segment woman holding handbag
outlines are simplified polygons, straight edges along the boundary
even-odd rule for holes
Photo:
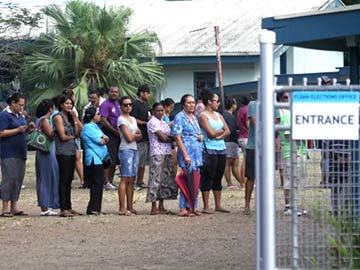
[[[101,208],[103,191],[104,171],[103,161],[102,161],[108,152],[106,144],[109,139],[101,130],[98,125],[101,120],[100,115],[95,107],[91,107],[85,110],[83,119],[84,125],[81,135],[83,142],[85,153],[85,157],[84,161],[88,175],[87,180],[87,184],[90,189],[90,199],[86,210],[87,215],[101,215]]]
[[[59,194],[58,190],[59,186],[59,169],[57,159],[56,159],[53,128],[51,116],[54,104],[52,100],[48,99],[45,99],[39,103],[36,112],[36,116],[38,119],[36,123],[36,128],[41,132],[47,136],[50,142],[49,153],[38,150],[36,152],[35,169],[36,167],[36,187],[38,203],[41,209],[41,216],[56,216],[58,213],[48,208],[59,209]]]

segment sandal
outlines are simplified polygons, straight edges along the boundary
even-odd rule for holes
[[[165,209],[161,209],[161,211],[160,209],[158,214],[163,215],[167,215],[171,213],[169,210]]]
[[[127,210],[127,211],[124,212],[120,211],[119,210],[118,215],[123,216],[132,216],[132,213],[131,212]]]
[[[134,209],[128,209],[127,212],[128,210],[131,214],[136,215],[137,215],[137,211]]]
[[[3,212],[0,216],[3,217],[10,218],[8,217],[13,217],[14,215],[10,212]]]
[[[63,210],[65,211],[61,211],[59,216],[62,217],[74,217],[74,213],[73,215],[69,210]]]
[[[89,215],[93,215],[97,216],[101,215],[101,213],[97,211],[90,211],[85,214]]]
[[[187,212],[182,212],[184,213],[178,213],[178,216],[181,217],[195,217],[195,214]]]
[[[209,214],[214,214],[214,212],[212,210],[208,209],[203,209],[201,213],[204,214],[211,215]]]
[[[215,209],[216,212],[226,213],[230,213],[230,211],[223,208],[218,208],[220,209]]]
[[[18,212],[14,212],[13,215],[16,216],[27,216],[29,215],[23,212],[25,211],[16,211]]]
[[[235,185],[231,185],[227,187],[229,188],[227,189],[234,190],[239,190],[239,187]]]
[[[143,189],[144,189],[148,187],[145,183],[142,183],[138,184],[138,187],[142,188]]]
[[[83,214],[72,209],[69,209],[69,212],[75,216],[83,216]]]
[[[177,215],[177,216],[182,217],[188,217],[189,216],[189,212],[179,212]]]

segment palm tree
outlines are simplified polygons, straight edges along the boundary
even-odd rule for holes
[[[113,85],[119,86],[123,93],[133,97],[135,93],[136,86],[143,83],[147,83],[154,86],[160,84],[164,77],[161,67],[155,60],[154,45],[161,47],[156,33],[146,31],[129,34],[128,24],[133,11],[126,7],[110,8],[100,7],[92,3],[85,3],[75,0],[67,4],[64,12],[58,5],[51,5],[43,9],[44,14],[51,18],[54,23],[54,31],[41,35],[36,43],[38,50],[26,59],[23,81],[29,84],[33,84],[37,89],[31,96],[33,102],[46,96],[59,94],[64,87],[72,87],[77,97],[77,105],[81,105],[87,102],[87,88],[106,87]]]

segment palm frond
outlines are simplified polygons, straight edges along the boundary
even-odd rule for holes
[[[31,91],[27,92],[26,97],[27,97],[27,101],[31,108],[35,108],[43,99],[47,98],[51,98],[56,96],[60,93],[62,89],[57,87],[51,87],[53,88],[39,89],[35,89]]]
[[[137,89],[138,88],[133,85],[129,84],[123,81],[118,81],[118,82],[114,84],[117,85],[121,91],[121,95],[126,96],[128,96],[132,98],[133,99],[135,99],[137,95],[136,96]]]
[[[51,5],[44,9],[44,13],[54,20],[55,31],[40,36],[39,41],[35,43],[37,52],[26,58],[25,71],[22,79],[44,88],[55,84],[67,86],[75,82],[78,83],[79,89],[93,88],[97,86],[107,86],[114,84],[121,86],[127,94],[133,96],[136,91],[135,87],[141,83],[160,84],[163,80],[162,68],[154,61],[153,45],[161,45],[155,33],[146,31],[131,34],[130,38],[126,39],[130,19],[132,14],[132,10],[124,7],[102,8],[93,3],[85,3],[79,0],[74,0],[67,4],[65,10],[56,5]],[[87,93],[83,96],[84,90],[80,91],[79,100],[87,100]]]
[[[47,76],[46,77],[54,81],[56,81],[60,80],[64,77],[64,73],[67,59],[56,58],[50,55],[48,55],[40,53],[36,53],[32,55],[25,58],[27,65],[30,65],[34,72],[32,76],[35,81],[37,77],[38,78],[40,82],[42,77],[41,74],[47,74]]]
[[[54,20],[56,29],[62,33],[67,33],[71,28],[65,14],[64,13],[61,8],[61,7],[55,4],[51,4],[43,9],[44,14],[48,16]]]
[[[73,87],[74,94],[76,98],[75,107],[78,109],[79,115],[82,115],[82,109],[88,102],[88,85],[86,77],[87,73],[85,73],[81,79],[78,85],[74,88]]]
[[[156,33],[152,32],[142,31],[144,32],[140,32],[132,34],[130,38],[124,43],[124,52],[123,56],[127,58],[137,57],[152,56],[154,55],[154,52],[151,46],[151,44],[155,44],[161,47],[161,44]]]

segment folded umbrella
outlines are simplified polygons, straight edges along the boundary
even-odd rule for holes
[[[191,209],[195,209],[195,202],[198,195],[199,188],[200,182],[201,177],[198,171],[192,169],[188,170],[189,169],[183,169],[178,175],[176,178],[176,182],[180,189],[183,193],[185,197],[188,201],[190,205]]]

